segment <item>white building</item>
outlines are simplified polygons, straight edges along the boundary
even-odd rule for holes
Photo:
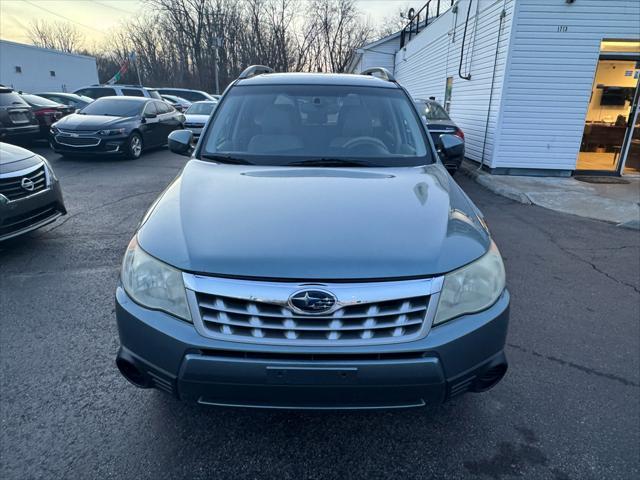
[[[360,50],[350,65],[350,71],[357,72],[376,63],[392,68],[396,78],[414,97],[425,98],[433,96],[447,108],[452,118],[465,132],[467,158],[481,163],[493,173],[568,175],[576,171],[592,171],[614,173],[640,172],[640,118],[638,111],[640,64],[640,0],[460,0],[439,16],[435,15],[436,0],[431,0],[429,20],[425,27],[423,8],[417,35],[415,19],[410,37],[408,27],[404,34],[387,37]],[[393,64],[380,54],[394,51]]]
[[[28,92],[48,91],[69,92],[86,85],[97,84],[98,80],[96,61],[94,57],[67,53],[8,41],[0,40],[0,84]]]

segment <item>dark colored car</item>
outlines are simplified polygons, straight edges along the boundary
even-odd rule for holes
[[[0,142],[0,242],[34,230],[54,221],[67,212],[65,207],[59,183],[51,167],[44,158],[30,151],[20,147]]]
[[[21,97],[32,107],[34,115],[38,121],[40,129],[40,138],[47,139],[49,136],[51,125],[61,118],[74,112],[75,108],[52,101],[45,98],[30,94],[20,93]]]
[[[175,131],[168,137],[171,150],[193,157],[147,212],[126,251],[116,295],[116,314],[121,344],[116,363],[124,376],[137,386],[158,388],[177,397],[207,405],[289,408],[401,408],[441,402],[467,391],[485,391],[500,381],[507,368],[504,348],[508,322],[509,299],[502,260],[480,212],[446,171],[408,93],[384,70],[386,80],[367,75],[272,73],[265,67],[250,67],[227,89],[193,152],[191,131]],[[462,144],[457,136],[443,135],[443,156],[458,155]]]
[[[203,91],[189,89],[179,88],[166,88],[156,88],[157,92],[161,95],[172,95],[180,97],[192,102],[199,101],[215,101],[216,99],[211,95]]]
[[[129,158],[139,158],[145,149],[167,145],[168,133],[183,127],[185,117],[164,101],[141,97],[117,96],[119,97],[101,97],[78,112],[65,117],[51,127],[51,148],[62,155],[85,154],[115,154],[124,155]]]
[[[442,146],[440,141],[440,137],[445,134],[449,135],[452,134],[464,141],[464,133],[451,119],[443,107],[434,100],[415,99],[415,102],[419,112],[426,123],[437,149],[441,150]],[[464,154],[454,159],[447,159],[443,162],[449,173],[454,174],[460,166],[464,156]]]
[[[25,142],[37,138],[40,130],[38,121],[30,105],[24,101],[21,96],[10,88],[0,86],[0,141],[11,142]]]
[[[73,108],[74,110],[83,108],[93,101],[93,99],[89,97],[75,94],[71,93],[53,92],[46,92],[42,93],[35,93],[35,95]]]

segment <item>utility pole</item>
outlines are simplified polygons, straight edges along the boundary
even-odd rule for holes
[[[218,60],[218,48],[222,45],[222,41],[221,37],[215,37],[214,60],[214,67],[215,89],[215,94],[219,96],[219,83]]]

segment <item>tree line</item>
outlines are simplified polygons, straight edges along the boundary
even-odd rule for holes
[[[34,22],[29,29],[30,40],[36,45],[76,53],[85,53],[96,57],[100,83],[110,79],[132,51],[136,54],[135,64],[123,76],[119,83],[138,83],[138,72],[145,85],[181,87],[215,91],[216,64],[219,84],[222,89],[248,65],[257,64],[269,65],[277,71],[301,71],[344,72],[355,51],[373,39],[377,32],[352,0],[144,0],[145,15],[127,22],[99,49],[87,50],[82,48],[82,36],[73,25],[53,22]]]

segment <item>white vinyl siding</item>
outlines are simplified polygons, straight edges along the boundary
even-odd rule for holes
[[[53,91],[72,92],[77,89],[84,86],[98,83],[98,77],[95,57],[71,54],[8,41],[0,40],[0,84],[29,92],[39,92]],[[15,67],[20,67],[21,73],[17,72]],[[51,76],[51,71],[55,71],[55,76]]]
[[[358,68],[354,73],[358,73],[366,69],[374,67],[383,67],[394,73],[395,54],[399,48],[400,41],[399,37],[397,37],[375,46],[370,49],[366,49],[359,63]]]
[[[575,169],[602,39],[640,39],[640,0],[578,0],[571,4],[561,0],[517,0],[508,67],[504,87],[501,115],[497,128],[498,136],[497,145],[491,166],[495,168],[526,168],[571,170]]]
[[[357,51],[357,56],[347,68],[348,73],[359,73],[366,69],[374,67],[383,67],[393,73],[395,65],[395,55],[399,48],[400,42],[400,38],[399,34],[395,34],[367,45]]]
[[[479,162],[482,158],[486,132],[486,144],[484,148],[484,163],[491,165],[494,139],[501,101],[501,92],[509,48],[511,24],[514,8],[514,0],[486,0],[474,1],[472,5],[466,35],[462,73],[472,75],[470,80],[461,79],[458,74],[463,34],[469,0],[459,0],[457,14],[450,10],[438,18],[397,53],[395,74],[398,81],[416,98],[436,97],[437,102],[443,103],[447,76],[453,78],[450,114],[452,118],[465,134],[466,156]],[[506,13],[500,33],[500,42],[496,62],[496,49],[501,13],[504,7]],[[496,68],[488,129],[487,121],[494,64]]]

